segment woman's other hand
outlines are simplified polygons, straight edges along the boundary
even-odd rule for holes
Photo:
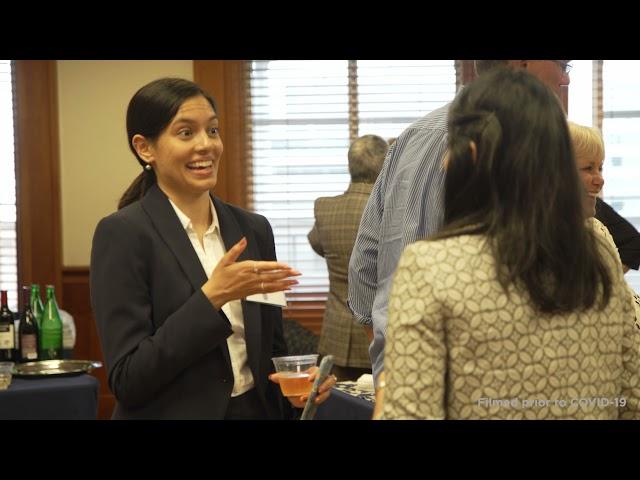
[[[323,383],[320,386],[318,390],[318,394],[315,399],[315,404],[320,405],[329,398],[330,392],[333,387],[336,383],[336,376],[332,374],[327,376]],[[291,397],[287,397],[292,405],[297,408],[304,408],[309,395],[305,394],[300,396]],[[307,370],[310,374],[308,379],[311,384],[315,381],[319,368],[315,366]],[[279,384],[279,373],[274,373],[269,376],[269,379],[274,383]]]

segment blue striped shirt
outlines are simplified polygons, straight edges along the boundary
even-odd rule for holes
[[[442,224],[443,216],[444,173],[442,161],[447,145],[447,116],[450,104],[447,104],[415,122],[400,135],[390,149],[362,216],[354,248],[350,259],[348,279],[348,303],[358,322],[365,325],[372,325],[374,337],[369,349],[376,381],[383,368],[388,302],[394,273],[402,252],[406,245],[437,232]]]

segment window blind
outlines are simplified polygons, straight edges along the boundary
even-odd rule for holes
[[[12,70],[11,61],[5,60],[0,60],[0,289],[8,291],[8,298],[9,308],[13,311],[17,311],[18,304],[17,299],[17,258],[16,225],[16,196],[14,146],[14,126]]]
[[[423,61],[316,61],[260,61],[247,61],[248,92],[247,124],[248,128],[247,163],[250,179],[248,190],[249,208],[267,217],[273,226],[278,258],[304,273],[293,293],[325,293],[328,289],[328,278],[325,260],[314,252],[308,244],[307,235],[314,223],[313,206],[317,197],[339,195],[345,191],[349,183],[347,152],[351,142],[360,135],[375,134],[387,139],[396,137],[414,121],[451,100],[455,94],[456,74],[453,60]]]
[[[358,61],[358,84],[359,124],[358,135],[376,134],[388,139],[397,137],[411,123],[452,100],[455,94],[456,84],[456,74],[453,60],[425,61]]]
[[[606,181],[603,189],[604,199],[609,204],[640,231],[640,137],[638,133],[640,129],[640,60],[605,60],[603,64],[602,93],[603,97],[602,128],[605,145],[605,154],[604,173]],[[631,269],[624,277],[636,292],[640,293],[640,272]]]

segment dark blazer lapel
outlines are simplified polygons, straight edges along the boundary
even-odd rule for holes
[[[147,213],[160,235],[168,245],[195,291],[199,290],[208,278],[188,236],[167,197],[158,186],[154,184],[143,198],[141,202],[143,208]],[[221,344],[222,354],[231,372],[231,361],[226,341]],[[220,311],[221,315],[225,316],[224,312]]]
[[[199,290],[208,278],[188,236],[167,197],[155,184],[142,199],[142,206],[149,216],[157,230],[177,259],[181,267],[195,290]]]
[[[215,209],[218,216],[218,220],[224,244],[227,251],[240,241],[243,236],[247,236],[248,245],[246,249],[242,252],[237,261],[241,261],[256,258],[257,252],[253,252],[252,245],[252,239],[255,243],[252,232],[244,232],[241,228],[232,212],[225,203],[215,196],[212,196]]]
[[[252,259],[261,259],[256,244],[257,241],[254,236],[252,231],[243,231],[233,213],[224,202],[213,195],[213,200],[217,215],[224,244],[227,251],[237,243],[244,235],[247,240],[247,247],[238,258],[237,262]],[[242,306],[245,328],[245,339],[247,346],[247,352],[249,365],[253,373],[256,385],[260,384],[257,377],[259,373],[261,325],[261,308],[259,303],[242,300]]]

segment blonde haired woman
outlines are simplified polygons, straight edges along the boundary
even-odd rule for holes
[[[607,227],[595,217],[597,199],[604,185],[604,179],[602,174],[605,155],[605,147],[601,133],[597,128],[577,124],[573,122],[568,122],[570,134],[577,166],[585,191],[584,206],[585,216],[596,232],[618,251],[617,245]],[[634,299],[636,324],[640,325],[640,296],[626,284]],[[623,272],[629,269],[622,262]]]

